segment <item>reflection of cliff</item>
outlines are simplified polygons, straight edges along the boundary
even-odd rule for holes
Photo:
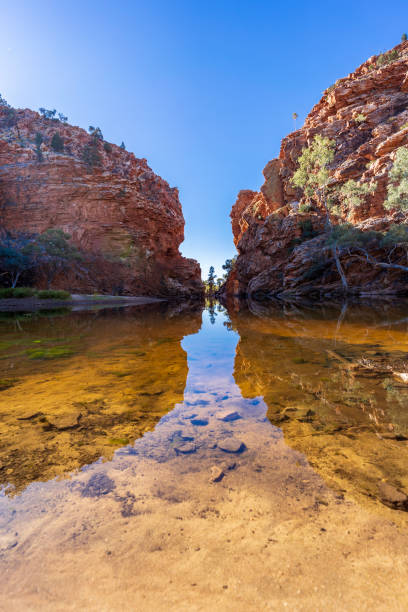
[[[130,443],[154,427],[158,420],[182,400],[188,371],[187,356],[180,343],[184,336],[199,331],[202,315],[198,310],[183,313],[163,311],[163,307],[154,308],[145,309],[74,314],[51,319],[38,317],[0,320],[1,339],[0,346],[0,483],[4,486],[9,483],[19,492],[35,479],[43,481],[67,473],[102,457],[110,460],[115,449]]]
[[[400,383],[392,372],[407,371],[406,323],[390,327],[379,320],[371,308],[369,317],[363,308],[349,311],[339,326],[333,311],[316,313],[316,309],[308,314],[294,307],[284,317],[282,311],[262,312],[262,319],[245,312],[231,314],[232,326],[241,334],[235,358],[234,378],[245,398],[262,396],[268,407],[267,416],[273,424],[281,428],[288,444],[306,455],[311,465],[323,476],[330,486],[363,499],[376,498],[391,506],[400,507],[390,499],[395,489],[408,492],[408,477],[406,469],[408,458],[408,386]],[[404,315],[394,310],[388,314],[395,322]],[[393,488],[384,492],[383,482],[390,483]]]

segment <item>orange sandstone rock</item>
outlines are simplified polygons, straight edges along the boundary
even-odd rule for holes
[[[163,295],[190,295],[200,293],[202,289],[199,266],[196,261],[180,256],[179,247],[184,238],[184,220],[177,190],[152,171],[145,159],[141,159],[115,145],[97,141],[96,148],[100,163],[91,167],[84,161],[84,153],[93,140],[83,129],[53,120],[48,120],[28,109],[17,109],[12,116],[7,108],[0,107],[0,224],[4,229],[31,232],[41,232],[49,228],[61,228],[71,236],[73,241],[84,253],[84,259],[80,268],[56,279],[55,285],[72,291],[87,292],[93,291]],[[54,133],[59,133],[65,142],[63,152],[55,152],[50,145]],[[35,139],[37,133],[41,134],[43,141],[38,155]]]
[[[268,163],[264,171],[265,181],[259,192],[241,191],[231,211],[232,230],[239,255],[236,266],[227,283],[227,294],[263,292],[269,294],[301,293],[313,290],[333,292],[340,288],[338,274],[318,268],[319,253],[322,249],[322,239],[305,234],[307,226],[314,233],[322,232],[323,212],[315,199],[312,214],[299,213],[297,209],[303,193],[291,183],[302,149],[311,144],[316,133],[336,141],[336,153],[330,168],[331,186],[338,186],[351,179],[377,183],[377,190],[346,219],[365,228],[385,228],[392,222],[398,222],[398,216],[386,213],[383,207],[388,175],[398,147],[408,145],[408,41],[396,46],[388,64],[377,57],[370,58],[353,73],[338,81],[324,92],[322,99],[309,113],[302,128],[288,135],[282,142],[279,158]],[[360,261],[345,262],[350,283],[359,292],[406,292],[405,274],[366,266]]]

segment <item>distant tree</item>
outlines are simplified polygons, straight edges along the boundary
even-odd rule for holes
[[[35,237],[25,233],[17,233],[13,234],[6,231],[0,238],[0,268],[3,274],[9,276],[12,288],[15,288],[22,274],[32,269],[38,265],[38,252],[35,246]]]
[[[210,266],[209,271],[209,273],[207,278],[207,282],[208,292],[211,294],[215,293],[214,292],[215,280],[216,278],[215,271],[213,266]]]
[[[401,37],[401,42],[405,42],[407,39],[407,34],[405,33],[403,33]]]
[[[408,149],[404,147],[401,147],[397,149],[394,163],[389,173],[387,192],[387,197],[384,203],[385,209],[396,209],[406,213],[408,212]]]
[[[126,150],[126,147],[124,142],[122,141],[121,145],[120,146],[121,149]]]
[[[57,132],[55,132],[51,140],[51,147],[55,152],[59,152],[59,153],[63,152],[64,148],[64,141],[60,134]]]
[[[88,130],[91,136],[96,139],[99,140],[103,141],[103,135],[101,130],[99,127],[89,126]]]
[[[217,277],[216,282],[216,286],[217,292],[221,288],[225,281],[225,278],[221,277]]]
[[[294,125],[296,131],[296,122],[298,118],[298,115],[295,111],[292,115],[293,121],[294,119]]]
[[[40,113],[45,119],[47,119],[51,120],[56,118],[57,111],[55,110],[57,109],[50,110],[42,107],[38,109]]]
[[[43,135],[39,132],[38,131],[35,135],[35,139],[34,140],[36,148],[37,160],[40,162],[44,161],[43,160],[43,154],[41,148],[41,146],[44,140]]]
[[[112,145],[108,142],[105,141],[103,144],[103,147],[106,153],[111,153],[112,151]]]
[[[58,113],[58,117],[59,121],[61,121],[63,123],[67,123],[68,121],[68,117],[62,114],[63,113]]]
[[[0,93],[0,107],[3,107],[10,108],[10,106],[7,102],[2,96]]]
[[[222,265],[222,269],[225,270],[224,279],[225,280],[233,269],[236,263],[237,257],[238,256],[234,256],[234,257],[230,259],[226,259],[225,263]]]
[[[69,243],[70,236],[60,229],[48,229],[37,237],[35,244],[39,254],[39,258],[42,268],[47,279],[47,287],[49,288],[55,277],[76,263],[81,259],[81,255],[77,248]]]

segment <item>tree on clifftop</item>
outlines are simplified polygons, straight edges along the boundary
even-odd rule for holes
[[[212,294],[214,293],[215,281],[216,278],[214,266],[210,266],[209,271],[209,273],[207,279],[207,285],[208,291],[211,295]]]
[[[335,150],[335,141],[317,134],[309,147],[303,149],[301,154],[298,159],[299,166],[292,178],[292,184],[297,187],[302,189],[308,201],[315,194],[324,208],[326,213],[326,223],[331,235],[334,231],[330,217],[330,207],[331,203],[328,199],[328,188],[330,176],[328,168],[329,164],[333,161]],[[336,240],[332,240],[331,245],[332,251],[336,266],[342,282],[343,290],[347,292],[348,284],[339,257]]]

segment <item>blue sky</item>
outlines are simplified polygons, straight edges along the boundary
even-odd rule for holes
[[[139,157],[146,157],[153,170],[179,189],[186,223],[182,254],[199,259],[205,277],[212,262],[220,274],[223,261],[235,253],[228,214],[240,188],[258,189],[262,183],[262,169],[269,160],[278,155],[281,138],[293,129],[292,112],[297,111],[300,125],[325,88],[351,71],[368,57],[394,46],[408,27],[408,2],[396,0],[389,5],[379,1],[308,2],[234,1],[94,0],[0,1],[0,92],[14,107],[55,108],[69,116],[69,122],[87,128],[90,124],[100,126],[106,139],[119,144],[122,140]]]

